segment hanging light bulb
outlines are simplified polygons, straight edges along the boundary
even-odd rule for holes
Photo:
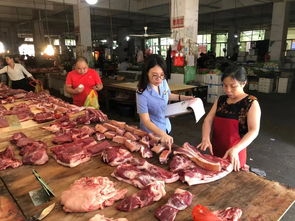
[[[45,54],[49,56],[53,56],[54,54],[54,49],[52,45],[53,44],[48,44],[45,49],[44,51],[44,55]]]
[[[93,5],[97,3],[99,1],[97,0],[85,0],[88,4]]]

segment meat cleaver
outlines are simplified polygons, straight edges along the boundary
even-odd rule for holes
[[[42,179],[38,173],[33,169],[32,171],[35,177],[40,184],[42,188],[41,189],[33,190],[29,192],[29,195],[34,205],[37,206],[47,202],[50,201],[51,197],[55,197],[54,193],[53,192],[46,182]]]
[[[31,217],[30,218],[28,221],[37,221],[41,220],[47,216],[54,208],[55,207],[55,203],[54,203],[50,205],[45,208],[44,209],[33,216]]]

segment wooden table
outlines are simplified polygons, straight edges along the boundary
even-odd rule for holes
[[[54,210],[45,220],[56,220],[71,221],[86,220],[98,213],[111,217],[126,217],[130,221],[151,221],[156,220],[153,215],[154,211],[160,206],[165,204],[176,188],[181,188],[190,191],[194,196],[192,205],[188,208],[177,215],[176,220],[180,221],[191,220],[191,212],[194,206],[198,204],[206,205],[212,209],[220,209],[228,207],[238,207],[242,209],[243,213],[242,220],[277,220],[283,215],[290,205],[295,199],[295,191],[279,184],[259,177],[252,173],[243,172],[233,173],[222,179],[211,183],[199,185],[191,186],[184,184],[179,181],[175,183],[166,185],[166,196],[158,202],[146,207],[132,211],[127,213],[118,211],[112,206],[102,210],[85,213],[65,213],[60,204],[60,197],[62,192],[72,183],[77,179],[87,176],[105,176],[109,177],[114,168],[105,164],[97,157],[93,157],[91,160],[74,168],[69,168],[59,165],[51,158],[49,162],[42,166],[25,166],[0,172],[1,177],[7,186],[8,189],[27,218],[44,208],[47,204],[35,207],[29,197],[28,192],[40,187],[32,174],[32,169],[36,169],[40,175],[49,185],[53,190],[57,196],[54,200],[57,204]],[[117,180],[111,177],[110,179],[116,183],[117,188],[128,188],[128,195],[139,190],[128,184]]]
[[[279,220],[289,207],[295,201],[295,189],[284,186],[276,182],[270,181],[247,172],[234,172],[222,179],[211,183],[192,186],[178,182],[166,185],[166,196],[158,202],[146,207],[129,212],[121,212],[116,210],[114,205],[102,210],[85,213],[65,213],[60,204],[60,199],[61,193],[69,187],[69,185],[79,178],[87,176],[106,176],[116,183],[117,188],[128,188],[128,195],[139,191],[136,188],[126,183],[118,181],[110,176],[114,168],[103,163],[99,157],[94,157],[89,161],[74,168],[65,167],[58,164],[51,155],[49,162],[41,166],[34,166],[24,165],[15,169],[8,169],[0,172],[0,194],[16,202],[15,206],[21,209],[19,216],[22,214],[28,218],[40,211],[50,203],[35,207],[29,197],[28,192],[41,187],[32,174],[32,169],[35,169],[54,191],[57,197],[53,199],[57,204],[55,208],[44,220],[47,221],[80,221],[84,221],[98,213],[114,218],[125,217],[130,221],[151,221],[156,220],[153,215],[154,211],[160,206],[165,204],[176,188],[181,188],[190,191],[194,196],[192,205],[184,211],[179,212],[175,221],[187,221],[192,220],[191,215],[192,210],[195,205],[200,204],[207,206],[212,210],[223,209],[227,207],[238,207],[242,209],[243,213],[242,220],[248,221],[255,220],[267,220],[265,221]],[[38,125],[21,129],[27,136],[45,142],[50,148],[53,144],[51,142],[53,135],[47,131],[40,129]],[[9,145],[8,141],[12,131],[0,131],[1,135],[0,146],[0,150],[4,149]],[[156,156],[150,162],[156,165],[160,165]]]
[[[138,81],[130,82],[114,82],[112,82],[108,81],[104,82],[104,89],[102,99],[104,99],[106,107],[107,112],[108,111],[110,107],[110,100],[115,100],[119,102],[124,102],[129,104],[136,105],[135,94],[137,87]],[[180,84],[171,84],[169,86],[172,93],[187,93],[191,95],[193,94],[193,89],[197,88],[199,86]],[[115,97],[115,94],[121,93],[120,92],[125,95],[126,95],[126,98]]]

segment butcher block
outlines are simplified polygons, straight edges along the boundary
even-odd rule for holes
[[[222,179],[211,183],[192,186],[185,185],[179,181],[171,184],[166,184],[166,196],[159,201],[149,206],[129,212],[121,212],[115,209],[116,202],[113,206],[101,210],[85,213],[65,213],[60,204],[60,198],[62,191],[66,190],[74,181],[82,177],[104,176],[108,177],[115,182],[117,189],[128,188],[127,196],[139,190],[127,183],[121,182],[110,176],[114,168],[107,165],[97,156],[90,159],[91,160],[76,167],[72,168],[65,167],[58,164],[52,157],[48,163],[42,166],[30,166],[26,165],[15,169],[10,169],[0,172],[1,178],[26,217],[30,217],[43,209],[47,204],[36,207],[33,204],[28,194],[29,191],[41,188],[32,173],[34,168],[39,174],[52,189],[57,197],[51,200],[58,204],[55,208],[44,220],[83,221],[87,220],[97,213],[113,218],[126,217],[129,221],[148,220],[157,220],[154,216],[154,211],[160,206],[166,203],[169,197],[174,193],[175,189],[180,188],[190,191],[194,196],[192,205],[185,210],[178,213],[176,220],[192,220],[191,213],[194,206],[198,204],[204,205],[213,210],[229,207],[239,207],[243,210],[242,220],[278,220],[285,212],[295,199],[295,190],[284,186],[276,182],[267,180],[249,172],[234,172]],[[153,164],[159,164],[154,160]]]

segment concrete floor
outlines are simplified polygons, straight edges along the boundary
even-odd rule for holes
[[[279,182],[295,189],[295,118],[295,81],[291,92],[287,94],[279,94],[273,93],[271,94],[257,93],[250,92],[258,98],[262,110],[261,127],[259,135],[248,149],[248,159],[247,163],[253,168],[257,168],[261,170],[265,171],[267,179]],[[173,136],[176,144],[180,145],[187,141],[193,145],[197,145],[201,140],[201,129],[204,116],[196,125],[193,114],[189,114],[187,115],[179,116],[171,119]],[[115,106],[110,113],[107,113],[111,119],[126,121],[129,124],[138,125],[138,120],[131,116],[127,117],[120,114]],[[293,206],[284,217],[282,220],[287,221],[291,221],[295,220],[295,206]],[[206,112],[210,111],[211,105],[207,103],[206,108]]]

